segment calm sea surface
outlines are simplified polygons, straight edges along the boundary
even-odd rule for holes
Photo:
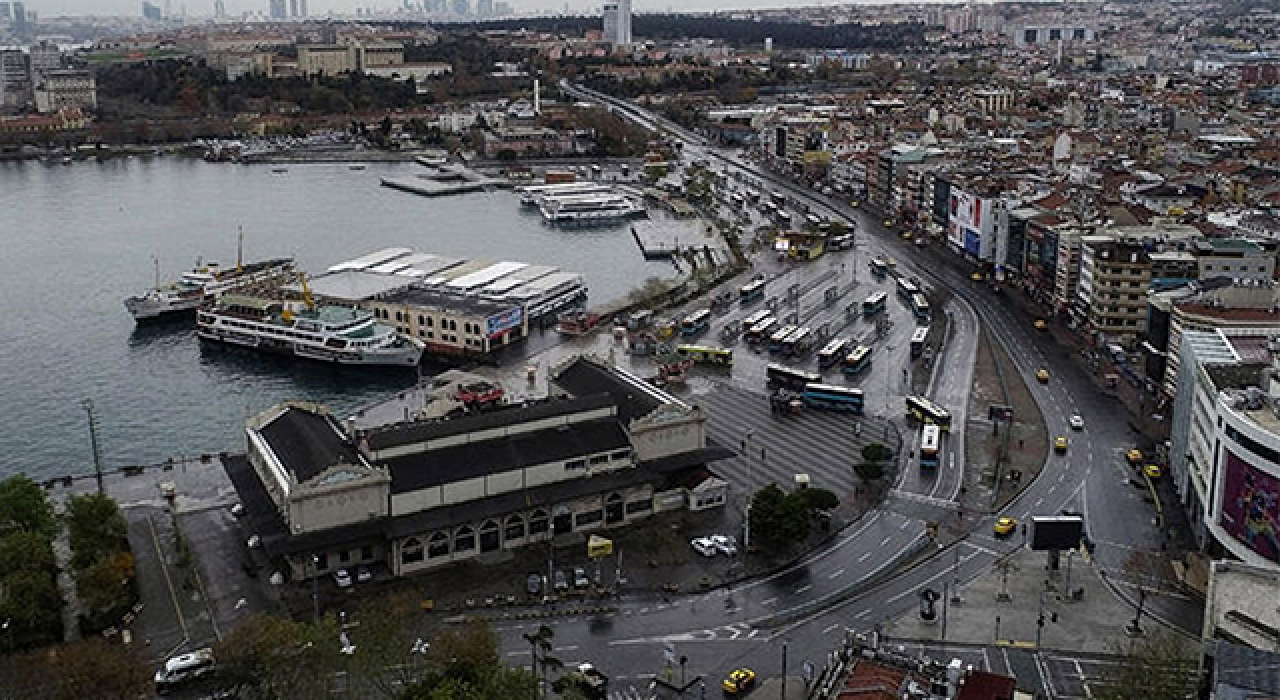
[[[234,264],[237,226],[244,226],[246,260],[291,255],[313,275],[335,263],[392,245],[469,258],[551,264],[586,274],[592,305],[620,298],[648,276],[671,276],[670,264],[645,263],[625,226],[585,231],[549,229],[510,192],[479,193],[445,198],[424,198],[378,186],[380,176],[420,170],[409,164],[369,165],[366,171],[350,171],[345,164],[290,165],[286,174],[273,174],[268,166],[241,166],[161,156],[65,166],[36,163],[0,163],[0,451],[0,477],[21,471],[39,479],[93,469],[84,399],[91,399],[97,411],[104,464],[109,467],[158,463],[170,457],[241,448],[243,417],[288,397],[326,402],[340,413],[413,383],[413,375],[331,368],[323,365],[201,346],[188,323],[136,328],[121,299],[152,284],[154,254],[166,282],[194,265],[197,257]]]

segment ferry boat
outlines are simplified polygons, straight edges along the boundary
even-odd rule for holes
[[[345,365],[417,367],[426,348],[422,341],[399,333],[392,327],[376,323],[372,312],[348,307],[313,304],[308,293],[304,291],[305,301],[284,301],[234,294],[223,295],[211,308],[200,310],[197,319],[197,335],[203,339],[304,358]]]
[[[520,194],[522,205],[530,207],[540,207],[545,201],[567,197],[580,195],[612,193],[613,188],[608,185],[587,182],[579,183],[557,183],[541,185],[529,185],[516,188],[516,192]]]
[[[541,206],[542,215],[549,223],[585,223],[604,222],[633,217],[643,213],[645,209],[623,195],[584,195],[580,197],[569,197],[545,201]]]
[[[292,274],[294,270],[293,258],[279,258],[245,264],[240,262],[233,268],[222,268],[215,262],[199,264],[193,269],[183,274],[177,282],[162,287],[159,283],[158,260],[156,264],[156,287],[142,294],[124,299],[124,305],[137,322],[141,322],[166,316],[192,312],[226,292],[252,284],[281,279]]]

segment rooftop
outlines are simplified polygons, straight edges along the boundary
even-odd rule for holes
[[[357,303],[382,296],[394,291],[405,288],[414,282],[414,278],[397,275],[380,274],[355,270],[345,270],[320,275],[307,281],[309,287],[313,295],[320,298],[349,303]],[[299,284],[291,284],[283,288],[300,294],[301,289]]]
[[[299,483],[307,481],[329,467],[339,463],[362,464],[361,456],[342,432],[340,427],[330,415],[317,413],[300,408],[290,407],[264,426],[259,431],[283,466]]]

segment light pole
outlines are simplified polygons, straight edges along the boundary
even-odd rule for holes
[[[312,580],[313,616],[313,622],[317,622],[320,615],[319,611],[318,592],[318,571],[319,557],[315,554],[311,554],[311,560],[313,573]]]

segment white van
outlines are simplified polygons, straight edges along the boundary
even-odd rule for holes
[[[179,685],[205,675],[214,670],[215,664],[212,648],[204,648],[170,658],[164,664],[155,674],[155,683],[157,692],[162,694]]]

